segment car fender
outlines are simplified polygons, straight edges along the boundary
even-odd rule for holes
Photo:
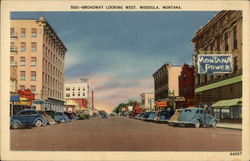
[[[209,125],[213,124],[211,123],[215,121],[218,122],[219,120],[215,118],[213,118],[209,121]]]
[[[41,120],[43,125],[47,124],[47,121],[42,118],[39,117],[37,118],[33,121],[33,126],[37,120]]]
[[[12,120],[10,124],[10,126],[15,122],[19,124],[21,127],[22,125],[22,123],[18,120]]]

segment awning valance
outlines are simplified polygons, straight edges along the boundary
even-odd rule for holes
[[[240,98],[235,98],[237,99],[222,100],[217,102],[212,105],[212,107],[217,108],[228,108],[232,106],[242,106],[242,99]]]

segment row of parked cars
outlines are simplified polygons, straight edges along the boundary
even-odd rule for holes
[[[15,115],[11,117],[10,124],[10,128],[16,129],[21,127],[30,126],[34,126],[38,127],[48,125],[52,125],[58,123],[64,123],[76,120],[83,119],[88,119],[89,117],[89,115],[81,111],[77,112],[78,113],[70,112],[56,112],[52,110],[40,111],[39,111],[32,109],[27,109],[19,111],[16,115]]]
[[[219,120],[218,119],[214,117],[205,110],[201,108],[193,107],[191,108],[180,109],[174,110],[164,110],[148,112],[144,112],[137,115],[133,117],[131,114],[132,119],[133,118],[146,121],[161,122],[169,123],[169,125],[176,126],[182,126],[180,127],[187,126],[193,126],[197,128],[201,127],[202,126],[208,126],[215,127]]]

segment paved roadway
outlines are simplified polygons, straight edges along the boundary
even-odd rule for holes
[[[129,118],[116,116],[118,117],[111,117],[107,119],[96,118],[87,120],[80,120],[68,123],[58,124],[50,126],[40,127],[36,127],[29,129],[23,129],[11,130],[11,150],[21,150],[64,151],[240,151],[241,149],[242,132],[240,130],[236,130],[216,128],[190,128],[172,127],[165,124],[160,124],[131,119]]]

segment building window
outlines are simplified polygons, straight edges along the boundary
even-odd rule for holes
[[[25,80],[25,71],[20,71],[20,80]]]
[[[16,64],[16,62],[14,60],[14,56],[11,56],[10,59],[10,64],[11,66],[15,66]]]
[[[36,79],[36,71],[31,71],[31,81],[35,81]]]
[[[20,85],[20,88],[19,86],[20,90],[24,90],[25,88],[25,86],[24,85]]]
[[[25,38],[26,36],[26,29],[25,28],[21,28],[21,38]]]
[[[11,42],[10,45],[10,51],[13,52],[17,52],[17,48],[15,46],[14,42]]]
[[[85,96],[85,93],[83,93],[83,96]]]
[[[224,35],[224,39],[225,47],[225,51],[228,51],[229,50],[228,37],[228,33],[227,31]]]
[[[66,91],[70,91],[70,88],[68,87],[66,87]]]
[[[31,31],[31,35],[33,38],[37,37],[37,29],[36,28],[32,28]]]
[[[71,89],[74,91],[75,91],[75,88]]]
[[[237,57],[236,55],[233,59],[233,63],[234,67],[233,72],[236,73],[238,69],[238,64],[237,66],[238,59],[237,61]]]
[[[37,43],[36,42],[32,42],[31,45],[31,52],[36,52],[37,50]]]
[[[67,92],[66,97],[70,97],[70,94],[68,93]]]
[[[78,96],[80,96],[80,93],[78,93]]]
[[[72,92],[72,96],[75,96],[74,92],[73,94]]]
[[[17,37],[17,33],[15,33],[15,29],[13,28],[11,28],[10,31],[10,37],[13,38]]]
[[[236,25],[233,29],[233,45],[234,49],[237,49],[238,47],[237,34],[237,27]]]
[[[33,93],[36,92],[36,86],[35,85],[31,85],[31,90]]]
[[[36,57],[31,57],[31,66],[34,66],[32,67],[36,66]]]
[[[218,37],[216,42],[217,44],[216,43],[217,47],[216,45],[217,51],[220,51],[220,37]]]
[[[26,43],[25,42],[21,42],[21,46],[20,50],[21,52],[25,52],[26,50]]]
[[[25,57],[20,57],[20,66],[25,66],[25,61],[26,63]]]
[[[78,91],[80,91],[80,88],[78,88]]]

